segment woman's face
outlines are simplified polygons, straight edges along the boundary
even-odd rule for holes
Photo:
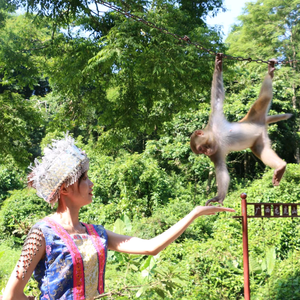
[[[81,206],[87,205],[88,204],[92,202],[92,198],[93,194],[92,193],[93,189],[92,188],[94,184],[91,181],[88,176],[87,172],[86,172],[82,174],[82,175],[77,182],[76,182],[71,186],[72,188],[72,195],[74,199],[75,202]]]

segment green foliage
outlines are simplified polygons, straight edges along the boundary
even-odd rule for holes
[[[199,60],[197,52],[193,46],[186,49],[175,44],[173,37],[162,35],[159,31],[150,29],[136,22],[131,23],[121,17],[116,26],[112,28],[107,36],[102,39],[102,49],[90,61],[88,72],[106,68],[112,72],[108,82],[110,87],[108,91],[106,108],[100,117],[109,127],[122,128],[130,127],[134,132],[143,132],[150,135],[155,129],[160,131],[162,122],[170,120],[175,113],[185,110],[190,107],[194,107],[195,101],[195,92],[203,90],[204,86],[210,86],[210,79],[204,71],[211,68],[210,62],[206,60]],[[158,8],[154,11],[149,11],[147,19],[161,27],[167,27],[169,31],[180,32],[181,24],[171,22],[168,15],[172,15],[172,19],[184,20],[182,11],[168,5],[168,10]],[[217,35],[207,34],[209,30],[198,28],[190,33],[196,39],[200,39],[205,43],[209,43],[208,38],[218,39]],[[195,84],[201,80],[201,86]]]
[[[16,247],[12,247],[13,241],[9,240],[5,240],[7,241],[2,242],[0,246],[0,293],[1,295],[3,290],[4,291],[5,286],[15,267],[20,256],[21,250],[20,248]],[[25,287],[24,291],[25,295],[29,295],[38,297],[40,294],[40,292],[38,288],[37,283],[32,277],[29,281]]]
[[[26,285],[24,289],[24,294],[27,296],[32,296],[38,299],[38,298],[41,294],[41,293],[38,286],[38,282],[33,279],[35,278],[31,277]]]
[[[19,248],[30,226],[52,210],[45,202],[37,198],[34,190],[23,189],[24,169],[14,169],[13,159],[25,167],[32,158],[40,156],[42,148],[54,138],[62,137],[67,130],[78,140],[78,146],[84,149],[91,159],[89,175],[93,182],[94,202],[80,210],[81,221],[98,224],[122,234],[151,238],[166,230],[199,204],[203,204],[216,193],[214,167],[208,157],[191,154],[188,137],[196,129],[202,128],[207,124],[210,111],[210,89],[213,66],[213,57],[168,35],[112,11],[101,14],[83,1],[53,1],[23,0],[0,1],[0,107],[1,162],[10,162],[0,167],[0,229],[1,233],[0,258],[0,289],[5,285],[10,271],[17,259]],[[111,299],[243,299],[242,244],[242,229],[240,221],[223,214],[198,218],[181,236],[158,256],[150,257],[109,252],[106,276],[107,297]],[[299,144],[298,127],[299,65],[278,67],[275,73],[273,101],[269,115],[292,112],[296,117],[268,126],[273,149],[288,162],[287,170],[279,187],[272,187],[273,170],[266,168],[247,150],[229,154],[227,161],[231,178],[229,193],[225,200],[225,205],[235,208],[240,215],[240,193],[246,192],[250,202],[274,202],[297,203],[300,196],[300,168],[296,163]],[[248,223],[251,270],[251,289],[254,299],[290,299],[294,296],[299,298],[299,278],[300,221],[281,218],[274,220],[251,219]],[[299,59],[299,6],[296,0],[280,1],[248,2],[245,12],[227,40],[230,54],[264,58]],[[213,14],[222,9],[222,0],[211,0],[194,3],[184,0],[175,2],[116,2],[115,4],[159,26],[182,36],[186,35],[218,53],[225,50],[218,27],[208,28],[204,21],[208,12]],[[228,59],[224,63],[224,85],[226,90],[225,113],[229,121],[238,121],[244,116],[258,95],[263,76],[266,72],[266,64],[231,63]],[[14,16],[9,13],[23,4],[38,15]],[[38,294],[36,283],[31,281],[25,292]]]
[[[22,244],[29,230],[33,224],[51,212],[50,206],[43,200],[37,196],[35,190],[26,188],[22,190],[18,190],[11,192],[11,196],[4,201],[0,213],[0,222],[1,234],[0,236],[2,239],[12,237],[16,244]]]
[[[20,94],[7,92],[0,94],[0,106],[4,109],[1,109],[0,114],[1,124],[4,124],[0,128],[1,143],[0,148],[1,157],[0,162],[3,163],[9,161],[11,157],[20,165],[23,167],[29,164],[30,155],[29,151],[32,146],[32,142],[31,133],[40,126],[41,120],[39,112],[35,109],[34,105],[31,101],[25,100]]]
[[[297,38],[299,34],[297,30],[299,27],[299,21],[296,16],[299,14],[299,3],[294,0],[290,0],[283,3],[279,0],[273,1],[268,0],[264,1],[259,0],[259,1],[247,3],[244,14],[239,17],[240,23],[238,26],[234,27],[229,39],[228,40],[232,45],[232,51],[236,53],[236,54],[251,55],[255,54],[257,56],[268,54],[267,57],[271,57],[275,54],[279,56],[283,55],[290,58],[294,58],[291,54],[293,48],[297,43]],[[249,37],[254,37],[255,35],[256,39],[249,39]]]
[[[130,297],[131,291],[134,291],[136,298],[146,299],[149,297],[160,297],[164,299],[168,296],[172,297],[174,293],[174,289],[179,288],[186,285],[186,281],[185,270],[179,266],[167,264],[159,259],[159,255],[155,256],[149,256],[145,259],[140,256],[114,252],[108,252],[108,261],[113,264],[117,264],[118,271],[125,270],[125,276],[120,276],[121,273],[114,274],[112,266],[108,266],[107,273],[112,275],[108,281],[107,294],[114,297],[114,299],[121,299],[125,295]],[[122,219],[117,219],[114,225],[114,232],[121,234],[130,234],[132,226],[129,218],[125,214]],[[128,276],[135,271],[134,280],[128,278]],[[132,286],[128,286],[129,281],[136,284]],[[122,293],[122,297],[116,297]],[[114,288],[118,285],[118,289]]]
[[[128,216],[139,215],[151,215],[154,209],[160,205],[167,203],[172,193],[171,188],[172,182],[163,169],[157,165],[157,161],[147,155],[137,154],[129,154],[124,151],[123,155],[118,157],[114,161],[111,157],[101,156],[97,156],[96,159],[91,159],[90,166],[90,176],[95,185],[93,191],[95,198],[94,202],[106,204],[113,207],[114,212],[118,214],[122,213],[128,214]],[[117,216],[112,216],[106,210],[106,219]]]
[[[39,19],[33,25],[33,16],[28,15],[27,17],[8,15],[2,28],[0,25],[0,105],[2,108],[0,112],[1,125],[0,128],[1,143],[0,150],[1,155],[0,162],[6,162],[13,158],[17,163],[23,167],[29,164],[31,154],[35,152],[36,143],[39,142],[38,135],[43,126],[43,120],[35,101],[29,99],[34,90],[35,94],[39,94],[41,91],[40,85],[44,82],[42,66],[45,64],[45,58],[42,50],[47,47],[46,40],[50,35],[48,24]]]
[[[3,290],[19,258],[20,253],[20,249],[18,248],[12,248],[11,245],[10,241],[2,241],[0,247],[0,295]]]
[[[299,60],[300,56],[299,45],[299,28],[300,24],[298,16],[299,14],[299,4],[297,0],[291,0],[283,2],[279,0],[272,0],[260,1],[246,3],[244,14],[239,17],[239,24],[235,26],[226,41],[229,46],[229,53],[233,55],[240,55],[245,57],[260,58],[267,60],[274,57],[280,60]],[[295,63],[290,63],[286,65],[281,65],[275,73],[275,78],[279,77],[284,80],[285,88],[280,91],[284,92],[292,92],[293,96],[291,100],[294,108],[299,108],[299,101],[296,100],[299,98],[299,64]],[[257,68],[257,65],[251,64],[248,68]]]
[[[39,78],[41,77],[40,68],[45,61],[42,51],[37,51],[46,47],[47,43],[50,39],[51,33],[48,24],[41,19],[35,19],[35,23],[33,25],[34,16],[29,15],[25,16],[21,15],[19,16],[10,16],[6,21],[5,27],[0,32],[0,46],[1,85],[13,91],[17,91],[22,92],[22,88],[28,87],[33,89],[35,85],[38,85]]]
[[[8,164],[4,165],[0,165],[0,207],[4,199],[7,198],[9,194],[9,191],[17,189],[21,189],[24,185],[24,180],[26,177],[25,173],[21,172],[23,171],[15,168],[17,167],[12,164]]]
[[[300,170],[298,164],[288,164],[286,172],[281,183],[278,187],[273,187],[271,180],[273,175],[273,170],[269,169],[264,175],[261,180],[257,180],[252,182],[251,186],[247,187],[247,192],[248,198],[250,198],[252,202],[268,202],[291,203],[297,203],[299,199],[300,193],[300,188],[298,185],[300,178]]]
[[[274,1],[268,0],[247,3],[244,12],[239,18],[239,23],[233,29],[226,41],[229,47],[228,53],[238,56],[251,57],[254,59],[260,58],[267,60],[273,57],[279,60],[299,60],[300,56],[299,47],[299,17],[299,5],[298,1],[291,0],[283,2],[279,0]],[[284,158],[288,162],[299,162],[299,155],[297,154],[299,150],[299,137],[298,133],[299,123],[299,117],[298,113],[299,105],[299,65],[293,61],[289,63],[280,65],[276,68],[273,87],[274,93],[270,114],[289,112],[293,113],[294,117],[287,121],[277,123],[269,126],[269,133],[270,137],[273,142],[273,147],[280,157]],[[250,97],[256,86],[257,74],[262,72],[266,74],[266,65],[248,64],[242,63],[243,68],[248,68],[247,74],[248,80],[243,80],[248,88],[238,94],[242,96],[243,105],[245,104],[247,93],[250,89]],[[291,142],[291,147],[285,147],[287,139]],[[240,78],[241,71],[239,68],[236,78]]]
[[[293,251],[286,260],[281,261],[277,261],[275,268],[270,277],[267,281],[265,285],[260,285],[250,297],[256,300],[261,299],[270,298],[278,300],[289,299],[297,299],[300,295],[299,269],[299,251]]]
[[[63,36],[55,36],[51,54],[47,52],[52,58],[44,68],[52,89],[57,108],[51,119],[49,130],[68,128],[71,131],[86,131],[93,136],[99,147],[104,147],[112,151],[121,146],[129,147],[133,151],[141,152],[148,135],[156,135],[161,129],[164,121],[171,120],[174,114],[196,106],[197,94],[210,87],[212,63],[205,53],[201,53],[194,47],[179,45],[173,37],[163,34],[158,30],[150,28],[144,24],[129,20],[114,12],[109,12],[98,22],[95,18],[93,22],[84,16],[91,10],[84,2],[68,2],[69,11],[65,13],[62,21],[53,10],[61,11],[61,7],[57,2],[50,6],[37,5],[37,1],[28,1],[28,9],[38,9],[41,15],[50,14],[59,23],[75,21],[71,25],[81,24],[81,29],[76,34],[72,34],[72,28]],[[131,12],[178,34],[188,34],[193,40],[201,40],[204,45],[213,44],[216,51],[223,51],[219,32],[203,26],[203,20],[195,16],[201,15],[204,19],[206,12],[219,10],[222,1],[211,0],[195,6],[192,10],[189,3],[181,2],[180,7],[175,3],[154,3],[141,9],[140,3],[130,3]],[[82,32],[82,28],[89,28],[97,38],[88,38],[86,33]],[[76,22],[71,16],[76,16]]]
[[[161,253],[159,260],[168,266],[175,265],[179,268],[181,273],[185,272],[186,284],[178,288],[174,287],[171,296],[180,299],[223,299],[242,299],[243,292],[242,249],[242,231],[241,224],[236,220],[230,218],[228,214],[220,214],[216,217],[210,216],[199,218],[187,231],[183,236]],[[290,259],[290,255],[297,255],[294,250],[299,248],[299,224],[297,220],[284,219],[268,220],[263,221],[251,219],[249,223],[249,241],[251,270],[251,289],[254,295],[258,291],[257,299],[262,299],[262,294],[267,297],[267,290],[277,272],[279,265]],[[275,188],[271,185],[271,178],[273,171],[269,171],[262,179],[254,181],[246,189],[249,201],[258,202],[287,202],[286,195],[290,195],[289,201],[293,202],[297,201],[298,195],[297,188],[299,180],[299,165],[288,165],[286,176],[282,181],[283,189]],[[140,237],[150,238],[160,233],[173,224],[191,209],[191,203],[186,203],[178,198],[168,203],[154,213],[151,218],[147,218],[134,220],[132,230]],[[233,206],[239,213],[238,189],[235,193],[229,195],[226,199],[227,206]],[[271,291],[272,297],[281,295],[288,282],[282,277],[282,288],[276,288],[276,292]],[[123,257],[118,264],[119,268],[134,261],[138,264],[142,263],[135,261],[137,258],[127,260]],[[139,294],[143,298],[143,294],[154,297],[146,287],[140,287]],[[109,282],[115,287],[117,282],[111,283],[111,276],[117,276],[116,270],[109,274]],[[139,284],[138,276],[130,280],[134,287]],[[120,227],[124,226],[124,222],[117,221]],[[294,276],[294,285],[297,290],[297,281]],[[130,295],[135,298],[136,289]],[[167,292],[164,296],[169,299]],[[239,187],[239,193],[241,193],[241,187]],[[124,254],[116,254],[122,257]],[[262,198],[265,194],[266,198]]]

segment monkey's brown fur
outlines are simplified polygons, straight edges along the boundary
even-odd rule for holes
[[[290,118],[293,114],[286,114],[271,116],[267,116],[272,96],[272,80],[274,72],[275,59],[270,60],[267,74],[263,82],[259,96],[245,117],[238,122],[231,123],[226,120],[223,111],[224,94],[222,72],[222,54],[218,54],[216,58],[211,91],[211,112],[208,124],[204,130],[196,130],[191,136],[190,145],[193,152],[197,154],[204,154],[208,156],[215,165],[218,190],[218,195],[206,202],[206,206],[214,202],[219,202],[222,206],[228,189],[230,179],[226,164],[226,155],[231,151],[238,151],[250,148],[255,155],[266,165],[275,169],[273,179],[273,185],[278,185],[285,171],[286,163],[272,150],[269,138],[267,132],[267,124]]]

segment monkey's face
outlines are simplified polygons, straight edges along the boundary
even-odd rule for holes
[[[210,156],[214,154],[217,150],[217,145],[209,138],[209,134],[203,130],[196,130],[192,135],[190,141],[190,146],[192,151],[196,154],[204,154],[208,156]]]

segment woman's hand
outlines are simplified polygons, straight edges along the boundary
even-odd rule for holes
[[[235,212],[235,210],[231,208],[229,208],[218,206],[197,206],[194,210],[196,218],[197,217],[204,215],[213,215],[217,213],[218,212]]]

